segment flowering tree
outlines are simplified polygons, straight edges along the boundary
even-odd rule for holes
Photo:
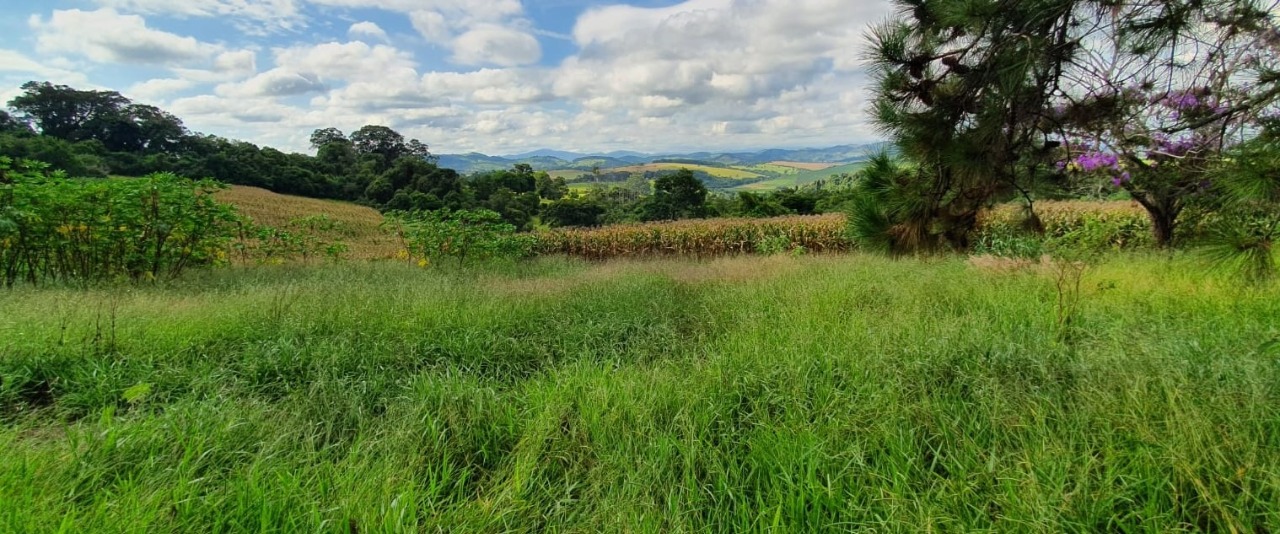
[[[901,16],[871,30],[870,63],[876,88],[874,107],[876,121],[912,165],[880,176],[864,176],[866,214],[855,213],[855,231],[863,241],[877,237],[893,250],[948,246],[964,249],[978,211],[993,202],[1021,198],[1031,209],[1037,187],[1049,178],[1040,166],[1052,155],[1067,169],[1126,191],[1150,213],[1158,243],[1169,244],[1186,201],[1205,189],[1208,170],[1225,149],[1252,136],[1258,116],[1274,106],[1280,91],[1280,35],[1273,13],[1280,13],[1280,0],[1024,0],[895,0]],[[869,173],[892,170],[873,165]]]
[[[1063,138],[1061,169],[1096,178],[1126,192],[1150,214],[1156,242],[1163,246],[1172,244],[1180,215],[1192,199],[1212,189],[1211,173],[1225,151],[1257,134],[1260,117],[1274,108],[1280,95],[1280,34],[1273,14],[1279,5],[1237,0],[1189,2],[1151,0],[1116,3],[1081,31],[1079,53],[1066,70],[1053,107],[1046,117]]]

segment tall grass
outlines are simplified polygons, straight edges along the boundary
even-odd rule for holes
[[[1280,531],[1280,290],[1199,278],[1180,260],[1115,257],[1085,271],[1070,337],[1059,336],[1054,279],[1038,272],[990,273],[957,260],[914,262],[855,255],[588,264],[555,259],[468,273],[387,264],[232,270],[158,287],[80,291],[17,289],[0,297],[0,531],[636,532],[967,531]]]

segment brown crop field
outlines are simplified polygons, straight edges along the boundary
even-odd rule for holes
[[[852,245],[845,236],[845,216],[838,214],[814,216],[793,216],[759,219],[711,219],[609,226],[596,229],[573,229],[539,233],[539,249],[542,253],[571,255],[596,259],[623,257],[669,255],[708,256],[761,252],[770,247],[778,252],[799,248],[813,252],[834,252],[848,250]]]
[[[351,259],[376,259],[393,258],[401,248],[398,238],[380,229],[384,217],[377,211],[369,207],[350,203],[277,194],[260,188],[243,186],[232,186],[215,194],[218,200],[235,206],[240,214],[251,218],[255,223],[284,229],[288,229],[291,221],[322,214],[336,223],[332,230],[318,232],[317,237],[328,242],[342,242],[349,247],[344,257]]]

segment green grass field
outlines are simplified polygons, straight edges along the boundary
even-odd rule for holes
[[[860,162],[837,166],[815,171],[798,171],[793,174],[773,179],[748,184],[735,188],[734,191],[769,191],[789,187],[796,187],[827,179],[836,174],[856,172],[866,165]]]
[[[212,271],[169,285],[80,290],[19,288],[0,295],[0,532],[849,532],[1280,532],[1280,287],[1246,288],[1201,273],[1191,260],[1161,256],[1112,256],[1084,272],[1075,314],[1060,327],[1056,278],[1042,267],[1011,269],[957,259],[899,260],[853,255],[588,264],[554,259],[461,273],[382,263]]]

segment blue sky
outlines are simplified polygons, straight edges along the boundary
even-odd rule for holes
[[[626,3],[573,0],[66,0],[0,3],[0,98],[7,102],[25,80],[43,80],[85,88],[110,89],[176,113],[194,130],[304,152],[312,129],[333,126],[348,132],[365,124],[385,124],[429,144],[437,152],[515,153],[542,147],[584,151],[692,151],[835,145],[875,140],[865,115],[866,81],[859,58],[867,25],[888,16],[887,1],[811,0],[635,0]]]

